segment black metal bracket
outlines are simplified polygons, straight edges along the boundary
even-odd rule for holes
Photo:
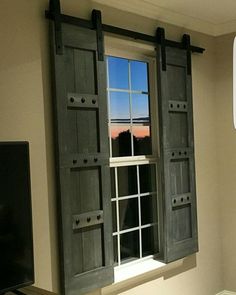
[[[186,34],[184,34],[182,40],[183,45],[187,52],[187,74],[190,75],[191,75],[191,50],[190,45],[191,47],[190,35]]]
[[[164,28],[158,27],[156,33],[156,35],[157,43],[160,44],[161,49],[161,53],[162,69],[164,71],[166,71],[166,51],[165,36],[165,32]]]
[[[93,21],[67,15],[63,14],[60,14],[60,4],[59,0],[50,0],[50,3],[55,3],[52,8],[50,4],[50,10],[45,12],[45,17],[48,19],[54,20],[56,25],[57,30],[56,35],[57,49],[58,55],[63,53],[58,53],[63,51],[62,43],[61,28],[61,23],[65,23],[73,25],[82,27],[93,30],[98,28],[98,29],[109,33],[128,37],[136,40],[140,40],[151,43],[156,44],[160,44],[165,45],[162,47],[172,47],[181,49],[185,49],[183,42],[179,42],[171,40],[165,39],[165,37],[160,35],[161,31],[159,27],[157,30],[157,34],[154,36],[149,35],[129,30],[109,25],[105,24],[99,23],[95,25]],[[204,53],[205,49],[194,45],[190,45],[190,51],[197,53]],[[99,49],[100,53],[103,50]],[[55,4],[57,5],[55,10]]]
[[[93,10],[92,13],[92,21],[95,29],[96,29],[97,37],[97,41],[98,59],[100,61],[104,61],[104,39],[102,27],[102,20],[101,11],[97,10]]]
[[[54,16],[55,34],[56,52],[56,54],[61,55],[63,54],[62,34],[61,17],[61,11],[60,4],[60,0],[50,0],[50,5],[49,3],[50,11]]]

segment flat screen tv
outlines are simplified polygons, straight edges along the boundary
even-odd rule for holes
[[[31,193],[30,177],[29,144],[26,142],[0,142],[0,295],[34,283],[33,241],[32,226]]]

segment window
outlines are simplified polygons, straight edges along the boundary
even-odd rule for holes
[[[151,135],[157,133],[154,125],[152,129],[153,106],[155,94],[150,91],[149,77],[154,76],[150,71],[154,69],[150,65],[151,60],[137,60],[121,57],[107,56],[107,82],[108,114],[111,178],[111,194],[113,226],[114,261],[115,265],[119,265],[156,254],[159,246],[158,228],[157,191],[157,155],[152,151],[156,151],[156,137]]]

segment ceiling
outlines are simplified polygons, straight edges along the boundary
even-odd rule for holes
[[[200,32],[208,34],[213,36],[217,36],[229,33],[236,32],[236,0],[118,0],[96,0],[96,2],[127,11],[161,21],[166,22]]]

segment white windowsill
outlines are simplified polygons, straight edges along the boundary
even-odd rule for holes
[[[127,290],[144,282],[154,278],[159,278],[168,274],[169,270],[171,273],[172,271],[182,267],[184,263],[185,258],[166,264],[153,259],[153,256],[143,258],[141,261],[135,261],[116,267],[115,268],[115,276],[113,284],[103,288],[100,295],[104,295],[119,294],[123,292],[121,291]]]
[[[154,258],[150,258],[145,260],[134,262],[136,263],[130,263],[115,267],[114,276],[115,276],[114,281],[114,283],[118,283],[126,280],[143,274],[153,270],[160,269],[166,266],[166,264],[153,259]]]
[[[153,256],[149,256],[140,260],[125,264],[114,268],[114,281],[113,285],[123,282],[127,280],[132,279],[141,275],[146,275],[150,272],[155,271],[156,274],[160,274],[177,268],[182,266],[185,258],[166,264],[162,262],[161,262],[154,259]]]

